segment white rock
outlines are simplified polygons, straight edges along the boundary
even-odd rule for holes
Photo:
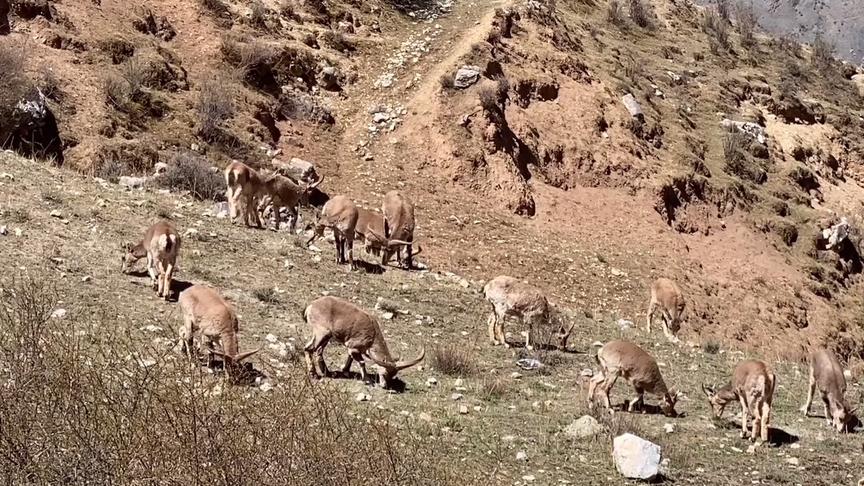
[[[574,439],[582,439],[595,436],[599,434],[603,431],[602,425],[593,417],[589,415],[584,415],[567,426],[564,430],[564,434],[568,437]]]
[[[764,128],[757,124],[752,122],[746,122],[736,121],[728,119],[723,119],[721,125],[725,128],[734,128],[760,143],[764,145],[766,141]]]
[[[62,212],[58,210],[54,209],[56,210],[52,210],[49,214],[49,216],[56,218],[62,218]]]
[[[527,453],[526,453],[523,451],[518,451],[516,455],[516,460],[519,461],[527,461],[528,459]]]
[[[451,399],[455,401],[461,400],[464,396],[463,394],[459,393],[454,393],[451,395]]]
[[[8,234],[8,230],[7,226],[3,225],[4,226],[0,226],[0,235],[5,236]]]
[[[146,183],[148,179],[147,177],[137,177],[121,176],[118,181],[119,185],[120,185],[129,189],[138,189],[143,188]]]
[[[615,438],[613,442],[613,460],[619,473],[628,478],[647,480],[654,478],[660,473],[661,451],[659,446],[632,434],[627,433]]]
[[[268,333],[265,337],[265,340],[269,342],[270,343],[274,343],[278,342],[278,337],[273,334]]]
[[[518,372],[512,372],[510,376],[514,379],[520,379],[522,376],[522,374]]]
[[[90,276],[84,276],[83,278],[82,276],[81,282],[84,283],[90,282],[92,279],[92,277]]]
[[[422,412],[418,414],[418,418],[423,421],[430,422],[432,421],[432,417],[429,413],[423,412]]]
[[[392,320],[394,317],[394,313],[392,312],[389,311],[382,313],[382,318],[386,320]]]
[[[272,389],[273,387],[273,385],[268,382],[267,382],[260,384],[259,388],[262,392],[266,392]]]
[[[475,66],[465,65],[458,69],[454,78],[454,87],[458,89],[465,89],[476,83],[479,79],[481,71],[479,67]]]
[[[671,423],[665,423],[663,427],[665,432],[668,434],[670,434],[674,432],[675,430],[675,425]]]
[[[633,327],[634,325],[635,324],[631,321],[626,319],[621,318],[616,321],[616,325],[623,331],[625,331]]]
[[[459,378],[454,381],[454,387],[459,388],[464,386],[464,380],[461,378]]]
[[[67,313],[66,309],[59,308],[52,312],[51,317],[57,319],[63,319],[67,314]]]
[[[464,415],[469,413],[469,410],[467,406],[465,405],[461,405],[459,408],[459,413]]]
[[[371,400],[371,396],[363,392],[357,394],[355,400],[358,402],[362,402]]]
[[[644,116],[641,106],[636,99],[632,94],[628,93],[622,97],[622,102],[632,117],[637,118]]]
[[[800,465],[800,461],[798,458],[794,457],[788,457],[785,462],[791,465],[796,466]]]
[[[436,378],[434,377],[429,377],[426,382],[427,386],[432,386],[437,385],[438,382]]]
[[[163,162],[159,162],[154,165],[154,174],[157,175],[161,174],[167,171],[168,167],[169,166],[165,163]]]
[[[526,475],[522,476],[523,481],[527,482],[531,482],[535,481],[536,477],[533,475]]]

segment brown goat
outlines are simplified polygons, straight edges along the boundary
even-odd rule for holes
[[[846,432],[855,422],[855,409],[851,408],[845,398],[845,394],[847,386],[842,366],[833,353],[823,348],[817,348],[812,351],[809,358],[809,367],[810,371],[807,400],[800,410],[804,415],[808,416],[815,392],[818,387],[824,406],[825,418],[828,425],[833,427],[839,432]]]
[[[715,391],[712,387],[702,386],[703,391],[712,406],[715,418],[720,418],[726,405],[737,399],[741,405],[742,409],[741,438],[748,436],[748,417],[753,417],[752,428],[749,432],[751,440],[767,442],[768,438],[771,409],[776,382],[775,376],[764,362],[757,360],[746,360],[741,362],[735,367],[730,383]]]
[[[121,272],[128,273],[131,269],[133,264],[143,257],[147,256],[147,270],[158,296],[167,300],[170,296],[172,279],[179,253],[181,239],[176,229],[172,223],[165,221],[160,221],[150,226],[146,231],[142,240],[136,244],[128,243],[124,244],[125,253],[122,259]]]
[[[336,258],[337,264],[350,263],[351,270],[355,268],[353,253],[353,244],[358,217],[358,209],[348,197],[339,195],[329,200],[324,206],[314,227],[312,236],[306,242],[307,247],[317,238],[323,236],[324,229],[329,227],[333,231],[336,250]]]
[[[685,307],[685,301],[680,287],[673,281],[667,278],[659,278],[651,284],[651,292],[649,306],[647,314],[646,330],[650,335],[652,321],[658,305],[662,313],[663,331],[669,341],[678,343],[679,339],[674,335],[679,331],[681,316]]]
[[[412,259],[418,253],[412,253],[415,227],[415,214],[413,202],[399,191],[393,190],[385,194],[382,209],[384,217],[384,237],[391,243],[382,249],[382,265],[386,266],[393,254],[397,252],[397,260],[407,269],[412,268]],[[403,258],[403,246],[405,254]]]

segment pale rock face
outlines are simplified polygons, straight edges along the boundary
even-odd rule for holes
[[[659,446],[632,434],[627,433],[615,438],[613,444],[613,459],[619,473],[628,478],[646,480],[651,479],[660,474],[661,450]]]
[[[481,71],[479,67],[466,65],[460,68],[457,72],[454,79],[454,87],[458,89],[465,89],[476,83],[479,79]]]

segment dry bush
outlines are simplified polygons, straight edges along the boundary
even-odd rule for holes
[[[226,80],[218,76],[208,76],[202,84],[195,107],[199,123],[198,132],[203,139],[210,141],[215,139],[221,131],[223,122],[234,116],[235,110],[232,93]]]
[[[719,54],[719,49],[728,50],[729,46],[729,35],[728,22],[722,18],[716,10],[711,8],[706,8],[703,15],[701,29],[710,36],[712,41],[711,46],[712,53]]]
[[[346,53],[355,50],[355,46],[343,33],[331,30],[327,30],[320,33],[319,40],[326,46],[342,53]]]
[[[724,171],[745,180],[759,184],[764,183],[767,179],[767,174],[765,170],[747,156],[751,149],[751,143],[747,136],[743,134],[736,129],[732,128],[727,131],[724,138],[724,156],[725,160]]]
[[[215,14],[219,15],[223,15],[229,12],[228,6],[221,0],[199,0],[199,4],[203,7]]]
[[[333,484],[457,484],[457,479],[447,471],[436,439],[422,436],[402,421],[375,410],[357,412],[344,405],[348,398],[332,386],[310,384],[298,368],[267,392],[243,386],[231,386],[227,381],[191,366],[173,349],[176,338],[171,330],[155,338],[118,323],[115,311],[85,304],[62,320],[49,317],[62,296],[38,280],[0,282],[0,385],[4,398],[0,403],[0,475],[7,484],[168,484],[319,485],[323,477]]]
[[[162,174],[154,178],[154,182],[157,186],[175,191],[188,191],[190,195],[201,200],[221,201],[225,199],[225,183],[221,173],[202,157],[191,153],[176,154],[173,159],[168,165],[168,169]]]
[[[497,401],[504,397],[508,391],[508,385],[506,380],[492,376],[485,376],[479,385],[477,392],[479,398],[485,401]]]
[[[717,13],[721,20],[729,23],[731,18],[731,11],[730,0],[716,0],[716,9]]]
[[[750,47],[754,45],[756,41],[755,36],[755,32],[758,25],[757,15],[753,7],[752,2],[746,2],[743,0],[739,0],[735,6],[735,15],[736,27],[740,36],[742,45],[746,47]]]
[[[499,110],[498,97],[496,93],[496,89],[490,86],[482,86],[478,91],[478,95],[481,107],[488,112],[493,112]]]
[[[439,84],[442,90],[446,91],[454,89],[454,76],[448,73],[444,73],[439,79]]]
[[[432,364],[435,369],[444,374],[450,376],[468,376],[474,372],[475,368],[474,362],[462,346],[452,345],[437,346],[433,349],[432,358]]]
[[[818,33],[815,37],[811,47],[811,62],[816,68],[823,69],[834,67],[835,60],[834,56],[835,48],[833,44],[823,36]]]
[[[279,14],[283,17],[290,20],[296,20],[297,17],[293,0],[283,0],[279,5]]]
[[[629,12],[631,20],[640,27],[645,28],[651,27],[651,15],[648,7],[643,0],[629,0]]]
[[[25,66],[30,52],[24,44],[14,45],[7,37],[0,37],[0,73],[2,73],[2,82],[0,82],[0,137],[4,134],[5,122],[11,119],[12,113],[17,102],[25,96],[32,87],[31,82],[25,74]],[[0,147],[4,142],[6,137],[4,135],[0,140]]]
[[[148,105],[150,100],[143,90],[147,77],[146,64],[134,57],[124,62],[120,67],[117,74],[110,73],[104,77],[102,86],[106,102],[119,111],[128,113],[134,111],[136,104]]]
[[[624,24],[624,16],[623,9],[620,3],[616,0],[610,0],[607,9],[607,19],[611,24],[615,25],[620,26]]]
[[[52,100],[59,101],[63,99],[63,92],[61,87],[62,83],[57,77],[53,69],[46,65],[42,65],[39,69],[36,81],[37,86],[45,96]]]
[[[251,13],[249,19],[250,26],[251,25],[262,29],[266,28],[267,9],[261,2],[257,1],[253,1],[250,6]]]
[[[253,289],[252,293],[255,298],[261,302],[270,304],[274,304],[279,302],[278,295],[273,287],[260,287],[262,288]]]

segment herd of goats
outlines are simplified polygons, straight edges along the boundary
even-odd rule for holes
[[[312,335],[304,349],[306,366],[310,377],[331,376],[323,359],[323,350],[330,340],[344,345],[349,352],[341,373],[348,374],[354,361],[358,362],[364,382],[369,379],[365,364],[367,359],[376,364],[381,387],[388,387],[398,372],[422,362],[426,351],[407,361],[393,359],[375,317],[347,300],[327,295],[311,302],[302,313]],[[349,263],[354,268],[353,241],[364,241],[366,253],[379,256],[384,267],[396,253],[399,264],[412,269],[415,224],[413,202],[397,190],[385,194],[381,213],[358,207],[346,196],[326,197],[317,215],[307,246],[328,228],[333,232],[337,264]],[[312,171],[293,179],[277,172],[265,175],[235,160],[224,171],[230,220],[259,227],[268,207],[278,230],[283,207],[290,216],[289,228],[293,233],[298,219],[298,206],[309,204],[310,195],[323,180]],[[183,353],[196,361],[203,346],[207,348],[207,367],[214,366],[213,355],[220,356],[228,376],[240,370],[241,361],[261,350],[238,352],[238,315],[216,290],[204,285],[193,285],[180,293],[178,299],[184,320],[179,335]],[[630,382],[637,395],[625,405],[630,412],[642,406],[645,392],[658,397],[663,414],[676,416],[674,408],[680,394],[666,386],[655,359],[634,343],[619,340],[606,343],[595,355],[601,370],[591,377],[588,392],[589,408],[593,408],[598,389],[604,406],[611,412],[610,392],[619,376]],[[554,346],[564,350],[575,324],[565,325],[542,291],[509,276],[496,276],[483,287],[484,296],[493,309],[487,321],[490,343],[507,347],[503,327],[506,317],[518,319],[528,327],[525,347],[531,349],[538,344],[534,331],[542,327],[554,330]],[[718,419],[726,405],[737,400],[741,406],[741,435],[752,440],[766,443],[776,378],[764,361],[744,360],[734,368],[730,382],[721,388],[701,387]],[[858,421],[845,398],[846,384],[843,367],[831,351],[819,347],[811,352],[808,396],[801,410],[807,416],[816,390],[820,392],[828,425],[841,432],[852,430]],[[147,257],[147,270],[159,297],[168,299],[180,246],[180,235],[170,222],[160,221],[149,227],[138,245],[127,244],[121,269],[127,273],[138,259]],[[685,301],[681,288],[673,280],[658,278],[651,286],[646,328],[649,333],[656,313],[660,313],[665,336],[676,343]],[[194,337],[198,336],[198,349],[193,349]]]

